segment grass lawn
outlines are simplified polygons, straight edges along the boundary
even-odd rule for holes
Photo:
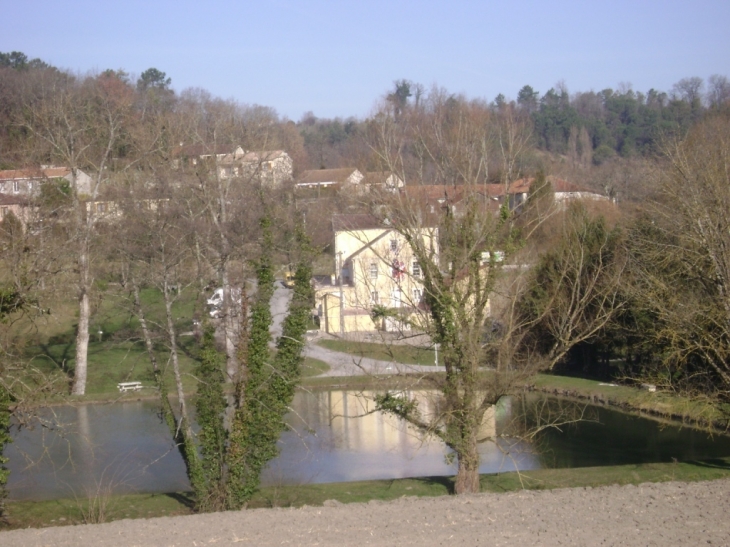
[[[481,476],[480,483],[482,492],[506,492],[524,489],[546,489],[576,487],[595,487],[614,484],[639,484],[647,482],[696,481],[730,478],[730,458],[712,460],[567,469],[545,469],[520,473],[514,472]],[[6,528],[40,527],[115,520],[126,518],[147,518],[191,514],[190,501],[186,493],[144,494],[102,497],[93,500],[92,511],[87,499],[67,499],[33,502],[7,502],[9,518]],[[260,490],[249,504],[249,508],[272,507],[293,507],[322,505],[324,501],[334,499],[343,503],[364,502],[372,500],[391,500],[407,496],[439,496],[453,493],[453,477],[425,477],[404,479],[267,487]]]
[[[129,303],[119,295],[111,295],[98,305],[91,321],[88,360],[89,364],[86,394],[82,399],[91,401],[107,399],[132,398],[152,394],[153,389],[119,394],[117,387],[118,382],[141,381],[145,387],[154,387],[151,365],[143,342],[137,318],[129,312]],[[73,306],[60,303],[52,309],[58,310],[35,325],[34,344],[25,348],[24,354],[27,361],[47,380],[53,381],[60,401],[68,396],[68,386],[72,380],[75,361],[75,328],[77,319]],[[193,374],[199,349],[193,336],[188,335],[192,329],[192,319],[195,313],[195,295],[192,290],[182,293],[172,308],[178,334],[179,358],[184,388],[193,392],[198,386]],[[150,325],[162,325],[165,320],[164,304],[159,291],[147,288],[140,293]],[[165,334],[158,334],[156,350],[159,365],[165,370],[169,387],[174,385],[170,354],[164,344]],[[302,378],[315,377],[327,371],[330,365],[315,359],[305,358],[302,368]]]
[[[727,424],[729,412],[704,399],[683,397],[676,394],[658,391],[654,393],[631,386],[612,386],[600,381],[573,377],[539,374],[530,381],[537,389],[553,393],[577,396],[601,403],[654,414],[670,418],[680,419],[699,424]]]
[[[390,345],[375,343],[338,340],[322,340],[317,343],[323,347],[331,350],[379,360],[390,361],[407,364],[428,365],[435,365],[435,355],[433,349],[397,344]],[[440,354],[439,355],[439,365],[444,365]]]
[[[310,378],[315,377],[322,374],[326,372],[331,368],[326,362],[317,359],[306,357],[303,363],[301,368],[301,372],[302,378]]]

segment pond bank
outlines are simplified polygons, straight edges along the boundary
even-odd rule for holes
[[[539,374],[523,388],[526,390],[584,401],[591,404],[614,408],[626,412],[635,413],[656,419],[710,430],[714,432],[727,434],[730,429],[730,417],[709,400],[691,399],[673,394],[661,392],[652,392],[634,387],[619,385],[580,378]]]
[[[730,459],[718,459],[698,462],[680,462],[569,469],[543,469],[522,473],[505,473],[481,476],[482,492],[505,493],[526,490],[550,490],[558,488],[573,488],[578,498],[584,490],[609,485],[637,485],[651,482],[680,481],[706,481],[730,477]],[[86,499],[67,499],[37,502],[12,502],[7,504],[9,518],[3,529],[32,528],[113,521],[121,519],[144,519],[192,514],[186,493],[111,496]],[[425,477],[421,478],[341,483],[299,485],[262,488],[249,505],[249,509],[278,507],[337,506],[344,504],[387,501],[415,497],[424,498],[441,497],[444,501],[472,499],[447,496],[453,489],[453,479],[449,477]],[[47,535],[21,534],[0,531],[0,542],[4,545],[35,545],[34,540],[46,539],[43,545],[62,544],[57,530],[53,536],[60,543],[48,543],[52,539]],[[280,519],[284,513],[263,513],[257,510],[255,519],[265,518],[265,514]],[[568,514],[556,522],[578,522],[573,515]],[[225,513],[236,519],[247,518],[239,512]],[[128,530],[137,527],[134,520],[126,520]],[[349,538],[351,543],[364,539],[356,535]],[[629,492],[618,488],[629,496],[637,492],[636,488]],[[82,528],[75,528],[73,534],[85,533]],[[704,488],[714,483],[702,483]]]

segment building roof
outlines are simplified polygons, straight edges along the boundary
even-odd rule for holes
[[[390,181],[390,185],[394,182],[397,184],[401,182],[399,177],[391,171],[367,171],[363,180],[363,183],[371,185],[385,185],[389,183],[389,180],[392,176],[396,181]]]
[[[0,206],[19,205],[27,205],[28,201],[26,197],[20,195],[0,193]]]
[[[551,184],[553,192],[560,193],[584,192],[598,194],[598,192],[582,187],[563,179],[558,178],[554,176],[549,176],[545,178]],[[510,194],[523,193],[529,193],[530,187],[535,180],[535,177],[529,177],[514,181],[510,186]]]
[[[313,170],[308,170],[303,172],[297,181],[298,183],[303,184],[339,183],[345,183],[352,174],[359,171],[355,168],[350,167],[350,168],[327,169]]]
[[[4,170],[0,171],[0,181],[35,179],[50,178],[61,178],[67,176],[71,173],[71,169],[66,167],[52,167],[50,168],[31,168],[16,170]]]
[[[197,157],[211,155],[222,155],[235,153],[238,148],[241,148],[237,145],[223,144],[208,144],[198,143],[200,144],[184,145],[175,148],[172,153],[173,157]]]
[[[387,229],[389,226],[384,225],[382,221],[372,215],[366,214],[341,214],[332,216],[332,224],[334,232],[347,231],[355,231],[371,229]]]
[[[288,156],[286,152],[282,150],[273,150],[269,151],[250,151],[244,154],[240,161],[247,162],[252,162],[271,161],[281,157]]]

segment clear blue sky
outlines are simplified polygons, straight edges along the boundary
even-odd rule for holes
[[[490,100],[500,92],[512,99],[526,83],[542,94],[562,79],[571,92],[617,88],[622,81],[640,92],[652,88],[667,91],[682,77],[720,75],[730,76],[730,0],[475,1],[323,0],[214,0],[193,2],[186,0],[0,0],[0,51],[17,50],[71,71],[122,69],[136,76],[150,66],[166,72],[177,92],[188,87],[201,87],[220,97],[270,106],[294,121],[310,110],[320,117],[364,117],[370,113],[377,100],[393,87],[394,80],[403,78]]]

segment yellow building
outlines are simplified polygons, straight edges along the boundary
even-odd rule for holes
[[[423,289],[421,268],[404,237],[391,227],[370,215],[354,214],[350,215],[337,215],[333,217],[335,273],[328,282],[319,282],[316,287],[316,295],[321,328],[330,334],[341,334],[379,330],[396,330],[408,328],[408,324],[391,317],[375,321],[372,317],[373,309],[377,307],[394,311],[399,316],[410,320],[422,306]],[[430,248],[434,249],[434,255],[438,254],[437,229],[424,229],[422,236]]]

